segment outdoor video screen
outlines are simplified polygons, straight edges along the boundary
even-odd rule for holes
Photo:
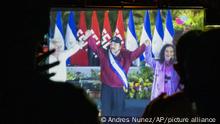
[[[165,43],[175,45],[180,37],[186,32],[193,29],[203,29],[204,25],[204,9],[148,9],[88,9],[72,8],[66,9],[52,8],[50,14],[50,31],[48,35],[50,39],[48,45],[49,49],[55,45],[51,45],[53,39],[57,40],[59,45],[57,47],[63,50],[57,50],[57,52],[64,52],[74,48],[74,45],[80,42],[89,42],[84,39],[86,30],[90,30],[98,48],[108,52],[112,37],[117,37],[121,39],[121,48],[133,52],[144,44],[147,39],[151,44],[150,56],[146,56],[146,50],[140,54],[138,56],[130,65],[127,75],[128,87],[126,93],[126,105],[128,108],[133,106],[140,107],[145,107],[147,103],[146,100],[150,101],[152,93],[152,88],[154,80],[155,70],[147,61],[151,56],[154,61],[160,58],[159,53]],[[90,47],[87,43],[83,48],[68,54],[62,54],[56,53],[56,56],[49,58],[49,62],[53,62],[61,58],[59,61],[62,66],[49,69],[58,73],[53,80],[58,81],[67,81],[77,86],[84,88],[87,93],[96,101],[98,106],[100,106],[100,90],[102,82],[101,76],[102,70],[100,63],[105,60],[98,59],[99,57]],[[136,99],[138,102],[134,103]]]

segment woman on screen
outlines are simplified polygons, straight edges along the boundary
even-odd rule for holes
[[[178,91],[179,90],[178,86],[180,78],[176,71],[174,70],[174,66],[173,66],[176,61],[175,54],[175,49],[173,45],[171,44],[165,44],[162,48],[160,52],[159,59],[157,60],[153,59],[151,53],[151,48],[150,41],[148,41],[145,53],[146,55],[146,63],[153,68],[154,72],[154,78],[152,88],[151,97],[151,101],[162,93],[166,93],[167,95],[171,95]]]

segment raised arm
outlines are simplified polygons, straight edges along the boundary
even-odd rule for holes
[[[97,55],[99,51],[99,49],[96,44],[96,40],[91,36],[90,36],[87,41],[88,41],[88,46],[92,49],[93,53],[94,51]]]
[[[149,40],[148,39],[145,51],[145,60],[148,65],[149,65],[154,69],[156,65],[156,62],[152,56],[151,49],[152,48]]]
[[[146,46],[147,45],[143,44],[142,45],[132,52],[131,53],[131,60],[133,61],[139,57],[145,50]]]
[[[71,48],[64,51],[64,53],[63,53],[66,59],[70,57],[76,53],[77,52],[79,51],[77,50],[83,49],[81,48],[83,47],[78,44],[73,44],[75,45]]]
[[[92,36],[93,36],[91,33],[91,31],[87,30],[85,36],[87,38],[88,38],[87,42],[88,40],[88,45],[92,50],[94,52],[100,57],[104,52],[103,49],[102,49],[98,47],[97,48],[96,41]]]
[[[89,38],[90,34],[86,34],[88,35],[84,38],[84,41],[79,41],[78,43],[74,44],[72,48],[68,48],[70,49],[64,51],[64,55],[66,58],[66,59],[70,57],[76,53],[77,52],[79,52],[77,51],[81,49],[89,43],[87,42],[83,42]]]

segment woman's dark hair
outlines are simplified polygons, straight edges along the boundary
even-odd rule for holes
[[[165,44],[162,48],[159,55],[160,55],[160,57],[158,61],[161,63],[163,63],[165,60],[165,55],[164,54],[167,47],[172,47],[174,52],[174,57],[170,62],[174,64],[176,61],[176,50],[174,45],[170,44]]]

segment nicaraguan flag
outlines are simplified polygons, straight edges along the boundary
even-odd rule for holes
[[[58,11],[56,16],[56,20],[54,32],[53,39],[55,39],[60,42],[61,42],[62,46],[63,51],[65,48],[65,44],[64,37],[62,36],[64,36],[62,24],[62,15],[61,11]]]
[[[136,35],[134,22],[133,18],[133,14],[132,10],[130,10],[128,24],[127,30],[126,39],[125,45],[127,50],[132,51],[136,50],[138,48],[137,37]],[[138,59],[134,61],[133,64],[135,65],[139,65],[139,59]]]
[[[156,19],[156,23],[154,31],[153,39],[152,40],[152,51],[155,58],[155,59],[159,59],[159,54],[163,44],[164,31],[163,30],[162,20],[160,12],[160,10],[158,10],[157,13]]]
[[[88,48],[88,44],[84,46],[82,50],[81,48],[78,52],[71,56],[70,61],[71,59],[71,65],[80,66],[86,66],[90,65],[88,63],[88,53],[87,55]],[[85,13],[86,15],[85,11],[80,11],[78,20],[79,24],[78,22],[77,38],[78,41],[83,41],[83,40],[85,36],[86,35],[84,35],[87,29],[85,18]],[[86,40],[85,42],[87,42]]]
[[[167,11],[166,20],[166,24],[164,32],[163,44],[173,44],[173,39],[175,32],[173,26],[172,18],[171,11],[169,10]]]
[[[65,37],[66,45],[67,49],[72,48],[76,43],[77,45],[78,40],[77,42],[77,27],[74,21],[75,20],[74,17],[74,12],[71,11],[69,15],[69,18],[66,29],[66,33]]]
[[[74,17],[75,13],[74,15],[74,12],[71,11],[69,15],[69,17],[66,29],[65,41],[66,45],[65,43],[67,49],[68,49],[72,48],[76,43],[77,45],[78,40],[77,42],[77,27],[74,20],[75,20]],[[67,65],[71,65],[71,61],[70,59],[71,57],[67,59],[66,63]]]
[[[152,39],[151,31],[150,22],[149,13],[147,10],[145,14],[144,21],[142,31],[141,37],[140,40],[140,46],[147,40],[149,40],[151,43]],[[145,53],[143,53],[140,57],[140,61],[144,61],[145,59]]]

